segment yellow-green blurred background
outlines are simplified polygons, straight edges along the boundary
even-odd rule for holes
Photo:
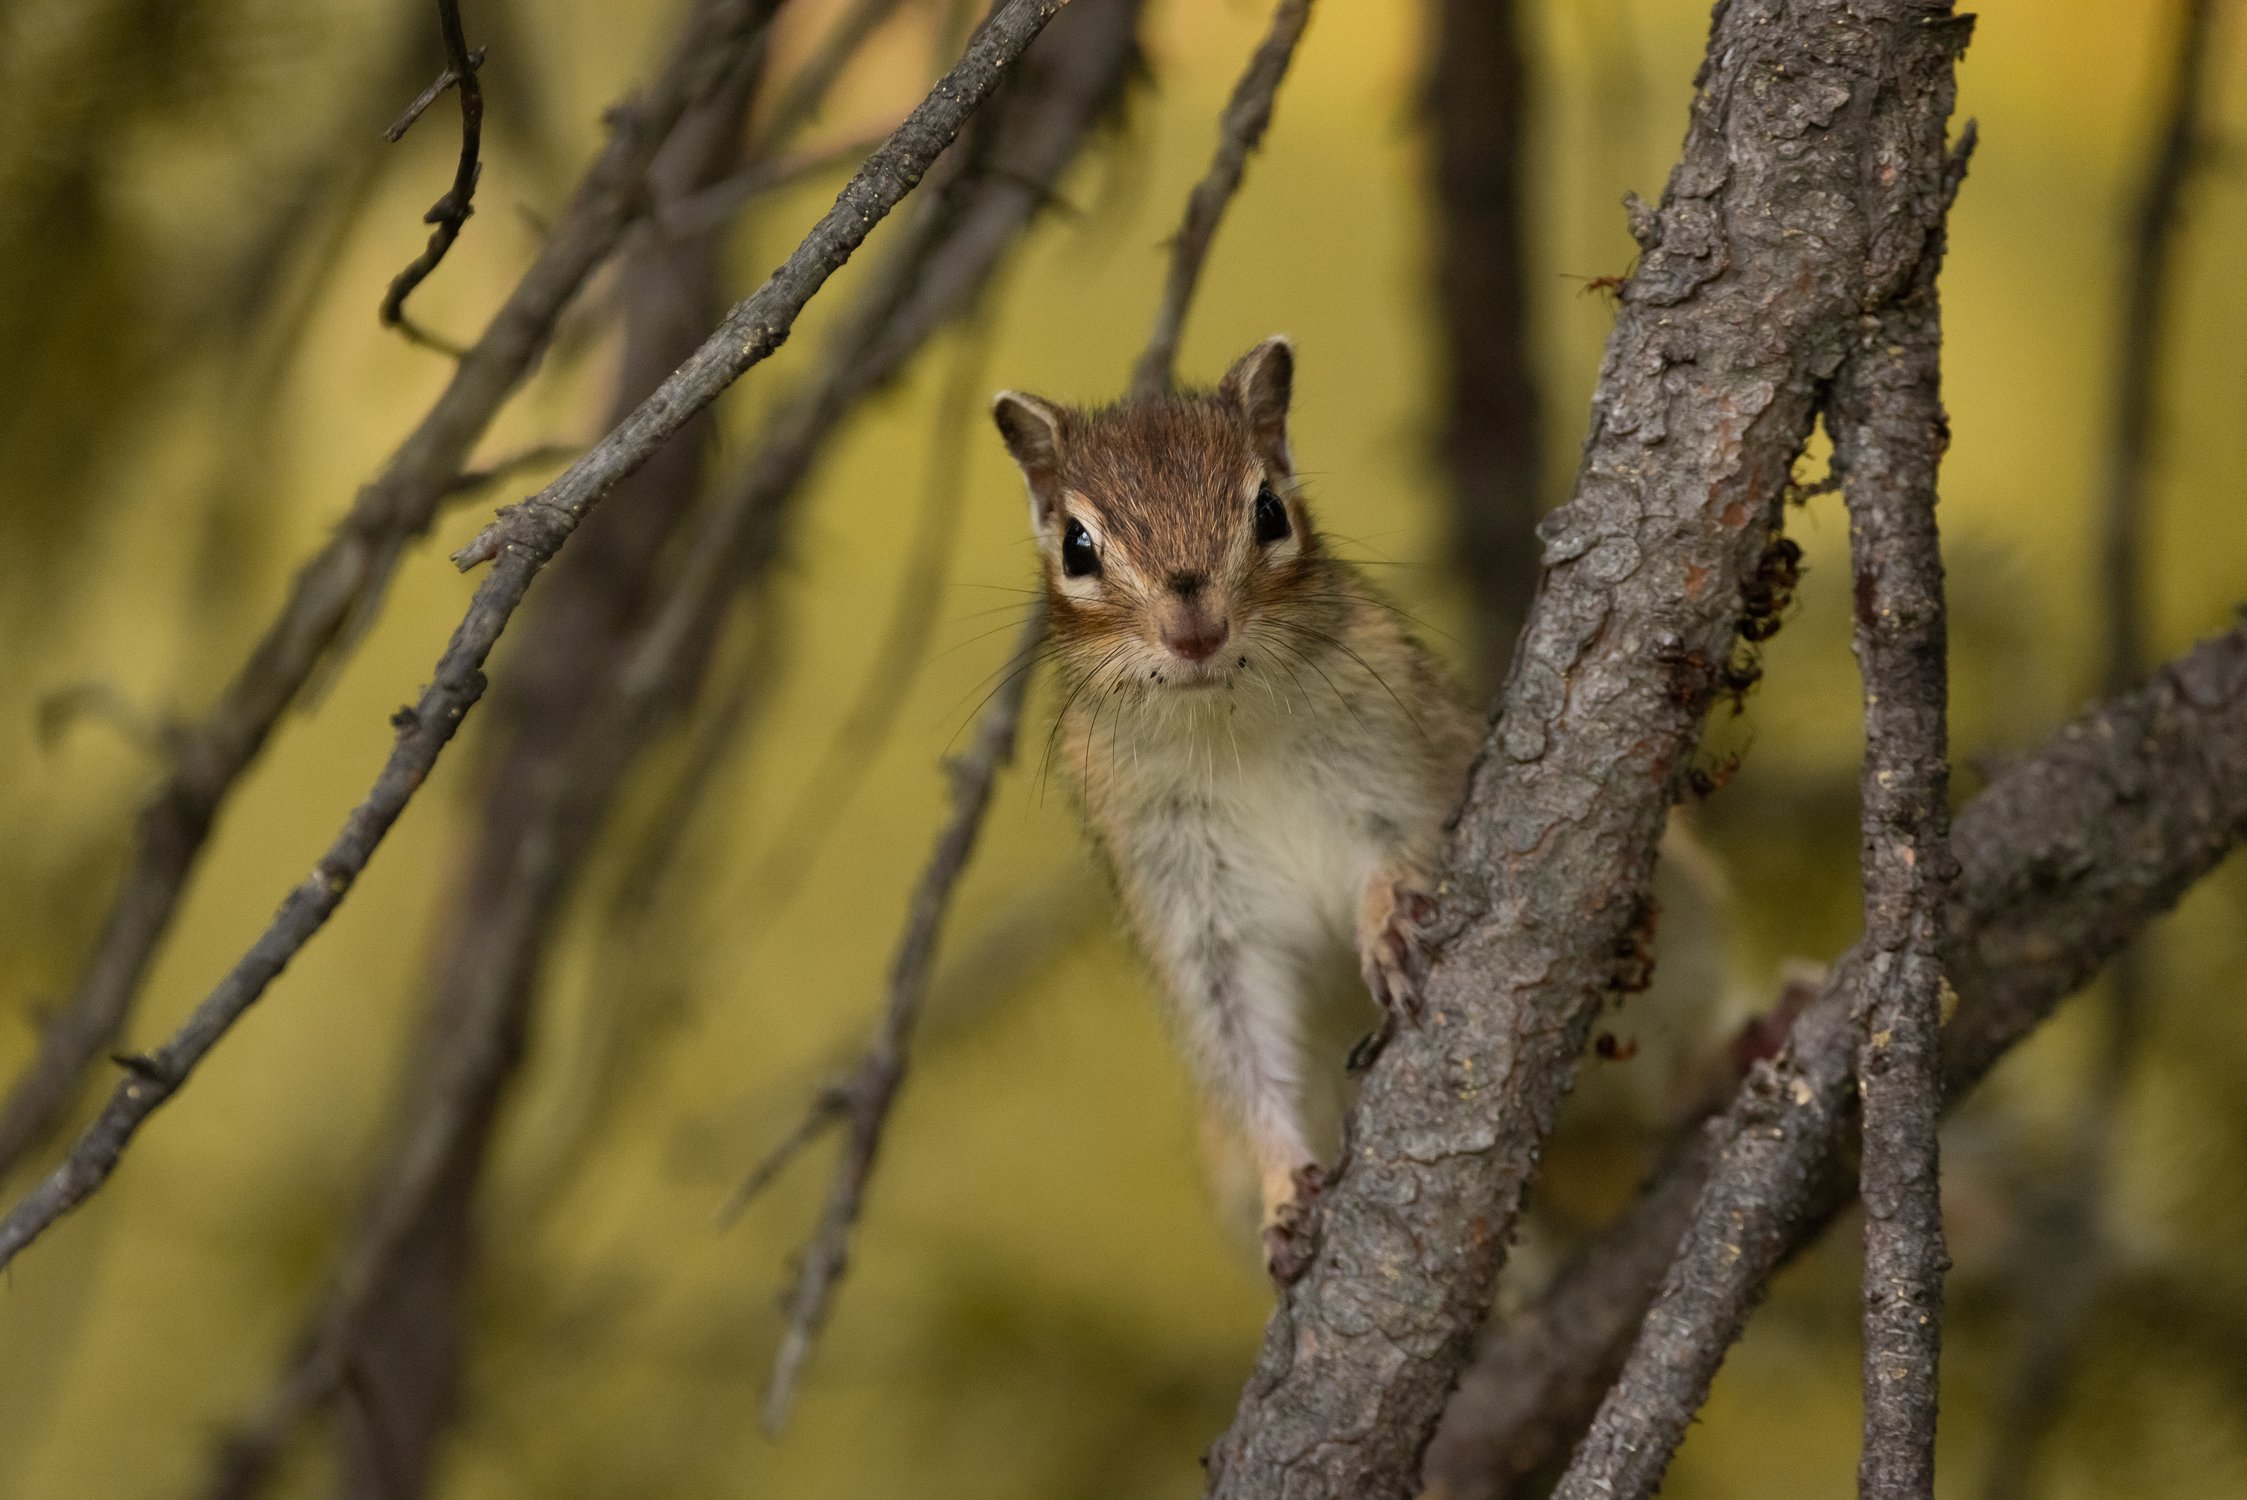
[[[604,862],[567,923],[488,1193],[465,1406],[440,1486],[446,1496],[1187,1496],[1247,1370],[1270,1294],[1209,1203],[1189,1088],[1057,787],[1039,788],[1040,718],[959,902],[930,1020],[836,1315],[783,1441],[755,1423],[787,1259],[819,1207],[824,1151],[723,1234],[711,1210],[869,1028],[907,893],[943,809],[938,767],[999,663],[1030,566],[1019,486],[977,415],[966,517],[932,652],[868,778],[778,888],[754,873],[843,717],[901,579],[953,337],[856,420],[819,474],[782,588],[782,679],[693,834],[664,941],[637,959],[634,1044],[612,1108],[586,1114],[621,980],[599,961]],[[377,133],[425,76],[427,8],[400,0],[12,0],[0,10],[0,1015],[0,1071],[29,1056],[36,1008],[68,992],[110,887],[151,758],[98,718],[41,737],[39,704],[90,680],[150,715],[199,712],[281,598],[290,574],[440,387],[445,361],[377,327],[373,308],[452,167],[449,104],[393,149]],[[185,1495],[279,1370],[373,1169],[466,813],[474,721],[333,922],[137,1143],[115,1181],[0,1282],[0,1496],[42,1500]],[[2101,637],[2093,540],[2128,186],[2144,155],[2172,6],[2152,0],[1993,0],[1962,70],[1961,107],[1983,130],[1944,272],[1953,445],[1944,472],[1959,774],[2033,744],[2092,692]],[[1439,631],[1464,614],[1442,557],[1417,3],[1324,0],[1215,257],[1184,348],[1187,374],[1208,379],[1256,337],[1288,331],[1300,353],[1295,444],[1321,514]],[[2154,933],[2146,1058],[2129,1094],[2111,1224],[2125,1255],[2041,1475],[2050,1496],[2247,1495],[2247,883],[2229,867]],[[1171,226],[1266,12],[1245,0],[1161,0],[1149,15],[1150,79],[994,299],[987,382],[1088,400],[1116,392],[1146,327]],[[1544,0],[1526,5],[1535,126],[1530,296],[1548,416],[1552,497],[1564,494],[1610,309],[1581,282],[1628,267],[1620,194],[1656,195],[1679,138],[1707,14],[1684,0]],[[1744,722],[1718,734],[1751,753],[1704,825],[1730,872],[1734,983],[1759,996],[1788,957],[1829,958],[1853,937],[1856,681],[1846,642],[1842,514],[1829,495],[1793,517],[1809,580]],[[132,1026],[136,1047],[163,1035],[249,942],[369,782],[472,587],[444,561],[505,493],[461,507],[406,567],[375,630],[311,712],[288,724],[227,813]],[[2191,190],[2150,524],[2150,631],[2158,655],[2224,626],[2247,593],[2247,285],[2230,264],[2247,230],[2247,24],[2221,29],[2216,155]],[[672,3],[468,3],[471,34],[490,45],[486,163],[476,218],[415,304],[425,323],[464,335],[503,297],[599,136],[599,109],[649,72],[676,20]],[[2006,1066],[1948,1137],[1954,1255],[1943,1413],[1944,1496],[1978,1494],[1988,1412],[2007,1381],[2014,1307],[2006,1250],[2022,1204],[2059,1158],[2099,1032],[2073,1011]],[[1857,1422],[1853,1225],[1846,1225],[1760,1313],[1664,1492],[1685,1498],[1851,1494]],[[613,343],[581,317],[484,448],[589,440],[609,399]],[[849,77],[819,129],[836,141],[882,126],[926,86],[941,6],[908,7]],[[841,174],[755,204],[731,248],[732,290],[753,286],[827,203]],[[846,270],[787,348],[727,399],[725,457],[813,358]],[[292,193],[319,219],[270,264],[243,245]],[[329,1461],[310,1441],[284,1471],[287,1494],[324,1493]],[[791,46],[837,7],[792,0]]]

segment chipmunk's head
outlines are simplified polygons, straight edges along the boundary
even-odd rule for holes
[[[1138,400],[1092,410],[1065,407],[1011,390],[994,400],[994,419],[1024,475],[1046,581],[1053,638],[1074,675],[1185,688],[1224,685],[1274,650],[1286,652],[1322,563],[1317,538],[1296,490],[1285,427],[1293,374],[1293,349],[1283,337],[1258,344],[1235,363],[1214,392]]]

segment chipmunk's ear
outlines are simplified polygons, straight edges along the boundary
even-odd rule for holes
[[[1284,336],[1274,336],[1260,343],[1238,359],[1219,384],[1219,395],[1246,418],[1260,456],[1282,475],[1292,476],[1292,461],[1288,446],[1286,421],[1292,393],[1294,358],[1291,342]]]
[[[1042,534],[1050,528],[1058,508],[1064,419],[1061,409],[1039,398],[1008,389],[993,398],[992,416],[1007,446],[1022,472],[1029,492],[1034,529]]]

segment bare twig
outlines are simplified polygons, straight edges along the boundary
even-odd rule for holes
[[[847,141],[827,148],[754,162],[725,179],[660,206],[655,211],[656,226],[663,235],[679,236],[705,232],[726,222],[744,205],[758,197],[785,189],[860,159],[886,139],[886,134]]]
[[[466,352],[435,337],[406,317],[403,306],[408,296],[442,261],[473,211],[473,197],[481,172],[480,151],[483,97],[477,73],[483,60],[483,51],[468,46],[457,0],[435,0],[447,62],[439,77],[384,134],[394,144],[448,86],[457,89],[461,114],[461,144],[453,183],[425,214],[424,221],[435,226],[424,250],[393,278],[379,307],[382,324],[397,328],[414,341],[462,357]]]
[[[1031,677],[1041,654],[1045,615],[1041,600],[1025,623],[999,688],[979,719],[974,750],[953,765],[953,810],[919,882],[892,970],[888,1001],[874,1042],[857,1064],[811,1106],[814,1119],[847,1120],[850,1134],[829,1188],[827,1205],[802,1258],[764,1409],[767,1428],[779,1429],[845,1266],[873,1164],[905,1069],[906,1051],[926,993],[930,963],[958,879],[971,853],[998,774],[1010,757]],[[1222,118],[1216,160],[1189,199],[1185,223],[1174,243],[1170,275],[1154,333],[1134,376],[1134,394],[1157,394],[1169,388],[1177,340],[1217,223],[1238,186],[1248,151],[1268,123],[1275,94],[1308,15],[1309,0],[1280,0],[1272,25]],[[809,1120],[751,1178],[759,1189],[820,1130]],[[730,1201],[734,1212],[754,1193],[749,1182]]]
[[[2191,178],[2206,154],[2211,76],[2222,53],[2215,39],[2216,0],[2180,0],[2159,138],[2134,205],[2123,284],[2120,344],[2110,394],[2113,426],[2106,470],[2099,577],[2107,634],[2102,691],[2118,693],[2141,675],[2144,664],[2144,547],[2183,201]],[[2088,1319],[2112,1258],[2102,1217],[2123,1100],[2140,1048],[2148,952],[2136,945],[2118,954],[2106,972],[2105,1036],[2053,1201],[2032,1206],[2012,1251],[2023,1322],[2011,1376],[1998,1408],[1984,1481],[1987,1500],[2024,1500],[2032,1491],[2039,1449],[2067,1394]]]
[[[638,473],[649,493],[596,512],[592,525],[608,529],[590,554],[573,548],[562,570],[594,588],[550,594],[542,628],[514,659],[515,719],[524,719],[527,699],[568,710],[522,732],[485,808],[491,836],[472,875],[420,1074],[434,1080],[408,1108],[406,1141],[292,1376],[226,1455],[216,1496],[245,1495],[304,1413],[330,1398],[370,1348],[410,1325],[418,1336],[445,1297],[397,1284],[432,1266],[457,1277],[466,1253],[428,1253],[429,1242],[465,1232],[465,1205],[486,1151],[499,1096],[511,1077],[551,928],[630,771],[661,729],[691,701],[731,597],[759,577],[779,549],[789,505],[826,441],[861,400],[979,291],[1035,212],[1034,184],[984,182],[980,163],[1008,159],[1033,178],[1057,176],[1071,161],[1131,69],[1136,0],[1085,0],[1012,69],[1006,92],[977,118],[971,142],[873,275],[812,380],[768,425],[745,484],[729,488],[694,531],[685,577],[656,587],[648,575],[670,529],[638,524],[679,510],[696,489],[687,475]],[[386,1396],[426,1433],[449,1377],[422,1361],[383,1382]],[[631,339],[626,360],[646,388],[676,357]],[[390,1466],[416,1476],[426,1468],[426,1443],[391,1458]],[[706,778],[692,768],[667,817],[682,813]],[[572,630],[551,615],[562,604],[590,606]],[[731,736],[721,722],[700,767],[706,772]],[[675,470],[687,463],[676,437],[658,458]],[[366,1430],[361,1447],[398,1446],[395,1435]],[[629,617],[628,639],[613,638],[615,613]],[[677,247],[642,245],[639,254],[671,254]]]
[[[447,497],[462,497],[527,473],[569,462],[585,451],[583,444],[550,443],[536,445],[502,457],[480,468],[459,472],[444,486]]]
[[[1728,1110],[1660,1170],[1632,1209],[1604,1232],[1534,1311],[1485,1350],[1485,1370],[1511,1377],[1512,1408],[1493,1408],[1482,1376],[1470,1377],[1444,1423],[1460,1437],[1432,1451],[1429,1481],[1455,1500],[1511,1500],[1522,1493],[1494,1465],[1505,1454],[1525,1472],[1553,1458],[1610,1382],[1582,1374],[1623,1365],[1599,1417],[1617,1445],[1648,1446],[1658,1475],[1775,1271],[1814,1239],[1852,1199],[1856,1056],[1861,1042],[1866,951],[1857,949],[1837,962],[1776,1060],[1755,1065]],[[2090,711],[2002,773],[1960,811],[1951,835],[1959,872],[1948,898],[1946,968],[1962,998],[1944,1037],[1945,1105],[1954,1104],[2142,928],[2247,837],[2247,624],[2160,670],[2145,686]],[[1643,1493],[1635,1473],[1615,1494]]]
[[[1956,38],[1921,5],[1840,0],[1733,0],[1717,9],[1685,145],[1660,209],[1633,216],[1645,254],[1622,296],[1572,500],[1542,523],[1546,567],[1495,726],[1474,768],[1443,867],[1420,1026],[1402,1028],[1364,1080],[1339,1161],[1314,1209],[1315,1256],[1276,1312],[1232,1427],[1211,1452],[1212,1494],[1236,1500],[1409,1494],[1445,1401],[1470,1353],[1555,1115],[1638,920],[1669,804],[1684,791],[1702,719],[1828,377],[1847,353],[1899,247],[1911,254],[1933,227],[1916,186],[1942,169],[1941,128]]]
[[[418,703],[400,714],[398,743],[374,787],[306,880],[292,891],[272,925],[173,1037],[152,1055],[153,1071],[126,1079],[62,1164],[0,1221],[0,1266],[103,1183],[142,1122],[163,1103],[333,911],[485,688],[481,665],[538,573],[604,493],[743,372],[780,347],[805,303],[919,180],[1020,53],[1067,0],[1009,0],[980,31],[964,57],[844,189],[837,202],[758,291],[737,305],[700,349],[628,418],[544,491],[507,509],[474,541],[454,555],[460,567],[494,561]]]
[[[857,0],[833,22],[815,50],[796,71],[761,125],[753,156],[771,162],[790,139],[816,118],[838,78],[869,38],[900,9],[904,0]]]
[[[1863,683],[1865,748],[1861,777],[1866,1028],[1857,1064],[1864,1142],[1861,1176],[1866,1212],[1863,1300],[1864,1438],[1858,1485],[1865,1500],[1932,1500],[1942,1286],[1949,1263],[1942,1230],[1938,1153],[1944,899],[1953,873],[1948,834],[1947,637],[1936,508],[1938,467],[1949,437],[1940,397],[1941,329],[1937,282],[1944,240],[1940,217],[1916,261],[1901,265],[1902,293],[1874,317],[1840,373],[1825,413],[1849,514],[1856,603],[1855,647]],[[1971,152],[1974,131],[1969,122],[1949,173],[1915,173],[1917,190],[1946,206]]]
[[[1219,145],[1208,171],[1192,191],[1181,225],[1172,241],[1168,272],[1152,335],[1132,373],[1130,392],[1135,398],[1162,394],[1172,389],[1179,342],[1203,266],[1224,215],[1241,182],[1247,161],[1268,129],[1277,92],[1310,17],[1311,0],[1280,0],[1266,35],[1238,82],[1219,123]]]
[[[1516,0],[1442,0],[1434,9],[1427,62],[1437,285],[1443,310],[1439,322],[1445,364],[1441,439],[1453,496],[1452,532],[1479,624],[1473,641],[1483,682],[1501,681],[1538,577],[1536,525],[1542,510],[1543,447],[1525,287],[1525,169],[1528,123],[1525,69]]]
[[[1040,606],[1022,628],[1004,684],[981,719],[969,751],[948,765],[953,808],[911,900],[905,932],[893,960],[887,1006],[872,1046],[845,1080],[831,1086],[813,1112],[847,1121],[848,1135],[819,1224],[805,1250],[788,1303],[787,1323],[766,1396],[763,1421],[770,1432],[783,1427],[801,1373],[844,1267],[891,1107],[904,1078],[909,1044],[929,985],[935,954],[953,891],[974,850],[999,771],[1012,760],[1031,673],[1041,647],[1045,613]],[[735,1196],[744,1202],[757,1189],[754,1177]],[[787,1158],[769,1161],[766,1181]],[[799,1149],[810,1133],[801,1129],[793,1139]]]
[[[535,366],[561,314],[642,211],[645,173],[682,113],[758,40],[776,0],[724,0],[690,26],[646,97],[612,111],[609,144],[584,176],[532,264],[428,412],[357,499],[331,539],[299,570],[290,597],[209,711],[181,732],[179,752],[140,813],[132,858],[73,996],[43,1031],[37,1052],[0,1106],[0,1177],[60,1120],[87,1069],[112,1048],[220,810],[283,716],[375,615],[404,548],[427,531],[471,451],[497,412]]]
[[[791,808],[746,882],[767,915],[799,884],[822,836],[848,806],[876,753],[889,735],[926,654],[952,560],[966,488],[970,441],[982,434],[983,386],[992,327],[988,318],[967,330],[937,405],[934,439],[920,515],[906,548],[911,571],[900,589],[873,659],[807,785],[788,802]]]

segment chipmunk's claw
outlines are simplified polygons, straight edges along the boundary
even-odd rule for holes
[[[1275,1211],[1272,1221],[1263,1230],[1268,1272],[1276,1286],[1287,1287],[1298,1281],[1309,1268],[1316,1246],[1313,1218],[1316,1204],[1325,1182],[1324,1170],[1314,1163],[1298,1169],[1294,1175],[1295,1195]]]
[[[1361,954],[1361,967],[1369,992],[1389,1018],[1372,1050],[1375,1056],[1393,1033],[1395,1019],[1400,1016],[1416,1026],[1422,1018],[1422,984],[1426,971],[1425,924],[1434,916],[1434,899],[1415,885],[1400,882],[1391,887],[1388,916]]]

